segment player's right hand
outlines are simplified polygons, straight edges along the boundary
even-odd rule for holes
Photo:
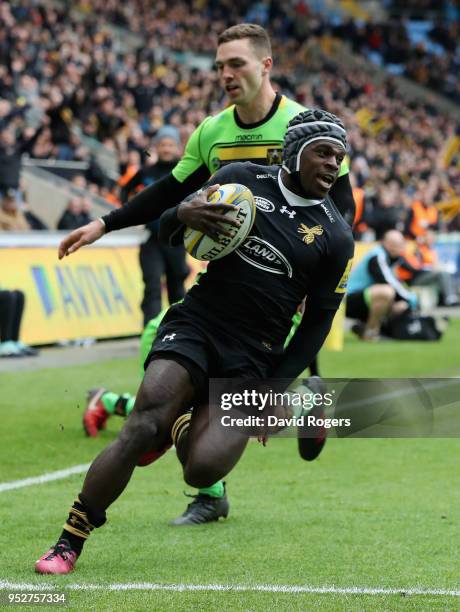
[[[240,226],[239,221],[221,216],[227,211],[234,210],[238,208],[232,204],[218,203],[209,203],[208,199],[213,193],[219,189],[220,185],[216,184],[208,187],[202,192],[191,199],[185,200],[179,205],[177,215],[179,221],[183,224],[195,230],[201,231],[206,235],[214,239],[218,239],[219,235],[232,236],[231,231],[226,229],[223,223],[236,227]]]
[[[80,247],[91,244],[98,240],[105,232],[105,225],[99,220],[95,220],[75,230],[74,230],[63,239],[60,244],[58,250],[58,254],[59,260],[77,251]]]

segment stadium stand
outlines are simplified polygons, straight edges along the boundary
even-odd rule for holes
[[[306,2],[292,2],[282,9],[271,3],[192,2],[152,3],[138,0],[130,8],[112,2],[44,3],[0,3],[0,13],[3,17],[0,78],[0,121],[4,132],[12,122],[21,141],[36,128],[40,130],[29,153],[35,166],[70,178],[76,173],[85,175],[86,184],[82,186],[112,204],[119,204],[121,187],[117,176],[126,174],[131,150],[137,152],[143,164],[155,133],[165,122],[178,126],[183,144],[204,115],[217,111],[225,103],[211,67],[215,36],[231,22],[250,18],[269,24],[275,44],[275,80],[282,89],[306,105],[325,107],[343,117],[350,129],[352,171],[365,194],[363,217],[378,239],[390,227],[402,228],[421,179],[427,183],[431,202],[450,202],[458,189],[458,120],[438,111],[435,101],[407,103],[393,78],[376,85],[371,69],[356,71],[342,56],[342,48],[336,37],[353,40],[355,51],[381,48],[386,34],[406,45],[401,31],[366,24],[359,27],[353,18],[345,21],[332,11],[329,24],[324,15],[314,15]],[[69,197],[60,200],[59,218]],[[395,50],[395,43],[387,40],[386,47]],[[201,12],[190,11],[191,4]],[[46,160],[56,160],[50,167]]]
[[[460,6],[458,2],[445,1],[405,2],[395,0],[386,3],[388,13],[383,19],[377,20],[371,19],[366,22],[354,18],[342,19],[333,30],[335,34],[346,40],[352,41],[353,51],[364,54],[371,62],[384,67],[392,74],[404,75],[423,85],[441,93],[458,104],[460,100],[460,85],[457,77],[460,65],[458,50],[460,29]]]

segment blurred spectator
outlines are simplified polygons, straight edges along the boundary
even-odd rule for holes
[[[65,97],[59,86],[54,86],[49,88],[47,99],[46,112],[52,141],[55,147],[55,155],[57,159],[67,161],[75,159],[75,147],[77,143],[73,138],[72,129],[73,114]]]
[[[69,200],[66,208],[58,222],[57,227],[58,230],[72,230],[82,226],[91,221],[91,218],[89,214],[91,207],[91,202],[89,198],[77,196],[71,196]]]
[[[42,219],[31,210],[28,204],[24,204],[22,208],[22,212],[23,212],[26,220],[31,230],[38,231],[49,230],[49,227],[44,223]]]
[[[111,205],[116,207],[120,207],[121,203],[119,193],[119,186],[115,184],[112,188],[106,187],[101,187],[99,190],[99,194],[104,200]]]
[[[453,12],[454,2],[416,0],[412,2],[393,2],[390,6],[390,16],[380,23],[369,22],[365,24],[349,19],[338,25],[334,23],[333,32],[345,41],[351,43],[354,51],[364,55],[374,63],[386,66],[391,72],[404,75],[458,102],[460,101],[460,83],[457,77],[460,64],[459,52],[460,32],[460,7],[458,3]]]
[[[6,127],[0,131],[0,193],[5,193],[6,190],[11,190],[18,191],[20,177],[21,161],[22,155],[31,150],[40,134],[42,128],[35,130],[25,130],[21,136],[17,138],[13,127]]]
[[[49,228],[40,217],[31,208],[28,201],[28,197],[26,188],[25,183],[23,179],[21,179],[19,187],[20,195],[19,202],[20,200],[20,209],[29,225],[31,230],[48,230]],[[18,201],[18,198],[15,199]]]
[[[179,132],[177,128],[171,125],[165,125],[159,129],[153,142],[154,146],[153,153],[148,152],[147,163],[135,173],[130,180],[126,182],[122,191],[122,201],[124,203],[138,191],[143,188],[153,183],[173,169],[179,158],[180,152],[181,141]],[[134,156],[130,158],[135,163],[138,158]]]
[[[434,249],[435,235],[433,231],[428,229],[418,237],[413,249],[411,244],[407,244],[406,248],[396,269],[398,278],[412,287],[431,287],[436,291],[438,300],[438,305],[447,306],[455,306],[459,304],[459,297],[456,290],[454,277],[449,273],[441,269],[439,265],[437,255]]]
[[[183,143],[206,115],[216,112],[227,102],[216,85],[217,72],[184,61],[184,52],[213,53],[217,34],[229,25],[250,17],[269,24],[276,60],[272,76],[283,92],[309,107],[320,106],[343,117],[350,136],[352,169],[365,200],[365,223],[380,236],[390,227],[401,228],[419,182],[438,178],[431,186],[433,202],[446,201],[460,191],[460,131],[458,122],[440,111],[428,95],[424,101],[408,104],[391,78],[376,86],[371,67],[357,69],[342,57],[336,40],[351,41],[355,52],[412,76],[433,89],[460,100],[458,25],[451,17],[451,4],[440,1],[432,16],[431,43],[412,44],[403,1],[390,20],[384,23],[361,23],[351,18],[338,22],[312,12],[309,3],[293,1],[288,3],[199,0],[191,3],[185,0],[139,0],[115,6],[113,0],[78,1],[74,3],[9,3],[0,1],[0,127],[29,138],[37,126],[42,126],[35,141],[25,147],[33,157],[83,160],[90,164],[84,182],[113,205],[117,205],[137,164],[146,164],[145,151],[162,124],[177,126]],[[84,135],[95,138],[118,157],[122,182],[107,177],[77,135],[77,126]],[[139,37],[142,44],[133,53],[107,25],[113,23]],[[449,227],[459,227],[452,218]],[[411,11],[418,2],[411,2]]]
[[[82,174],[75,174],[71,179],[72,184],[76,186],[78,188],[84,191],[87,187],[87,181],[84,175]]]
[[[20,186],[22,197],[21,196],[22,202],[21,210],[23,213],[26,220],[29,225],[31,230],[48,230],[49,228],[38,215],[33,212],[30,207],[28,202],[27,194],[21,184]]]
[[[360,321],[353,329],[361,339],[373,341],[379,339],[382,324],[387,317],[399,315],[411,307],[415,308],[417,304],[417,298],[415,294],[407,290],[397,278],[392,267],[399,261],[405,247],[404,236],[398,230],[390,230],[384,236],[381,244],[369,251],[352,270],[349,278],[346,305],[346,317]]]
[[[417,191],[416,198],[412,203],[407,215],[405,225],[405,234],[408,239],[416,239],[424,236],[428,230],[437,230],[439,227],[439,214],[437,209],[430,203],[426,201],[427,194],[423,192],[428,190],[424,181]]]
[[[20,329],[25,303],[25,296],[23,292],[18,290],[3,290],[0,290],[0,357],[16,357],[33,356],[38,355],[38,350],[31,347],[23,343],[19,340],[20,334]]]
[[[3,196],[0,196],[0,230],[9,231],[28,231],[32,229],[24,214],[18,205],[17,196],[17,190],[13,189],[9,189],[5,191]]]
[[[399,199],[399,189],[395,188],[391,188],[391,183],[385,186],[379,186],[377,192],[372,199],[373,203],[372,212],[368,212],[367,218],[369,225],[375,230],[375,239],[381,240],[388,230],[398,228],[402,228],[402,221],[405,215],[402,203]]]
[[[185,257],[185,250],[184,246],[170,247],[159,243],[158,236],[158,220],[145,225],[150,237],[140,247],[140,263],[142,271],[144,284],[144,294],[141,306],[144,316],[144,326],[162,310],[161,281],[162,275],[166,275],[166,283],[169,303],[173,304],[185,296],[184,282],[189,273]],[[170,173],[179,160],[180,154],[180,138],[179,131],[174,126],[164,125],[158,132],[154,142],[157,160],[154,164],[148,164],[141,168],[126,185],[124,191],[125,197],[151,184]]]
[[[92,202],[90,198],[84,195],[81,199],[81,225],[85,225],[89,223],[93,220],[91,215],[92,207]]]
[[[129,182],[136,174],[139,170],[141,166],[141,159],[139,151],[135,149],[130,149],[126,155],[126,161],[120,165],[120,176],[118,180],[118,184],[121,189],[121,198],[123,202],[127,200],[125,188]]]
[[[366,221],[367,213],[365,206],[365,192],[363,188],[357,186],[357,181],[353,173],[350,173],[350,181],[352,188],[353,196],[355,204],[355,218],[354,216],[352,227],[355,240],[361,240],[365,234],[369,232],[369,228]]]
[[[37,159],[47,159],[52,157],[56,157],[57,154],[55,146],[53,143],[51,130],[46,126],[40,133],[35,141],[30,148],[29,151],[31,157]]]

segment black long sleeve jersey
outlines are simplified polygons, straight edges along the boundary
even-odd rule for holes
[[[212,184],[241,183],[250,188],[255,197],[257,213],[250,235],[238,249],[229,255],[208,265],[207,272],[185,297],[184,306],[241,336],[245,341],[281,350],[290,328],[292,317],[303,299],[308,295],[307,312],[312,322],[319,311],[336,311],[344,295],[354,249],[351,229],[341,215],[330,197],[320,200],[306,200],[288,190],[281,181],[281,172],[278,166],[263,166],[246,162],[231,164],[219,170],[212,178]],[[176,209],[170,209],[161,218],[160,236],[174,238],[169,242],[173,244],[181,240],[183,232],[177,219]],[[333,317],[326,314],[329,329]]]

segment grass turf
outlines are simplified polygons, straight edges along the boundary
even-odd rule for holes
[[[179,466],[172,451],[155,465],[137,470],[126,492],[110,510],[108,524],[92,538],[73,575],[57,578],[37,577],[32,570],[33,561],[51,544],[60,531],[68,506],[81,486],[82,474],[67,479],[0,493],[0,548],[3,558],[0,579],[16,583],[48,583],[65,590],[65,585],[121,583],[271,585],[447,589],[458,588],[457,534],[460,515],[457,499],[460,482],[457,439],[370,440],[332,439],[318,461],[307,465],[298,458],[294,439],[270,440],[267,449],[253,442],[228,480],[232,509],[227,522],[192,528],[171,528],[166,523],[185,508]],[[84,438],[80,423],[84,390],[98,383],[116,382],[116,391],[134,390],[137,384],[137,360],[131,359],[74,367],[1,375],[0,482],[29,477],[90,461],[114,436],[123,421],[114,417],[98,439]],[[456,609],[460,599],[446,596],[356,595],[235,592],[116,591],[68,591],[70,609],[113,609],[116,605],[132,610],[209,608],[235,610],[289,609],[366,610]],[[460,325],[455,321],[441,343],[408,343],[362,344],[348,337],[345,353],[324,353],[320,362],[325,376],[433,376],[460,373],[460,356],[456,348],[460,340]]]

